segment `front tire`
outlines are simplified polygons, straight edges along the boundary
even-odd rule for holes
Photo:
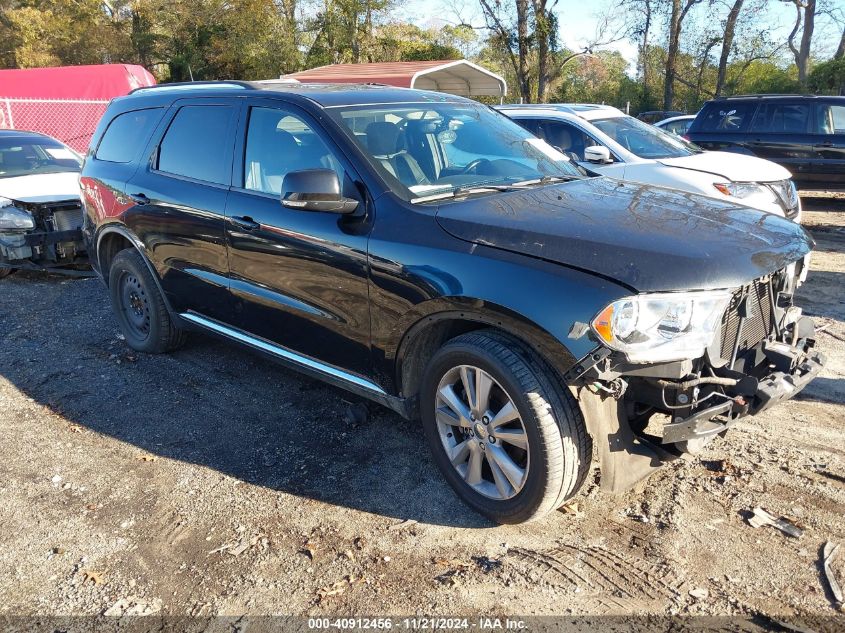
[[[3,267],[1,268],[0,269],[0,280],[1,280],[11,275],[17,270],[13,268],[9,268]]]
[[[420,404],[424,431],[435,460],[445,478],[466,503],[497,523],[519,523],[539,518],[556,509],[579,489],[588,471],[592,454],[592,446],[583,418],[573,397],[541,359],[514,339],[490,329],[458,336],[445,344],[431,359],[422,382]]]
[[[162,353],[174,350],[182,346],[185,340],[185,333],[174,324],[170,316],[165,303],[153,276],[139,252],[134,249],[125,249],[116,255],[109,269],[109,288],[112,304],[122,332],[128,345],[138,351],[149,353]]]

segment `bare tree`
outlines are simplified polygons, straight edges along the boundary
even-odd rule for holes
[[[796,17],[794,25],[787,39],[788,45],[793,55],[798,71],[798,79],[802,87],[806,87],[808,76],[812,38],[815,25],[816,9],[816,0],[781,0],[795,5]],[[796,46],[796,39],[799,31],[801,31],[801,38]]]
[[[683,24],[686,17],[691,9],[703,0],[671,0],[671,9],[668,27],[669,33],[667,53],[665,65],[664,104],[664,110],[672,110],[674,97],[674,85],[676,77],[677,60],[680,49]]]
[[[552,9],[558,0],[552,0],[550,4],[547,0],[532,0],[533,6],[535,26],[535,36],[537,43],[537,59],[538,75],[537,92],[538,102],[542,103],[547,101],[549,88],[552,77],[552,71],[550,67],[550,57],[556,38],[557,22]]]
[[[733,44],[737,22],[745,0],[735,0],[732,5],[726,19],[724,34],[719,61],[717,79],[715,90],[716,97],[722,94],[726,79],[727,65]]]
[[[516,0],[517,10],[516,26],[512,24],[512,16],[508,17],[499,0],[479,0],[487,28],[499,42],[500,46],[505,50],[515,75],[521,102],[531,102],[531,89],[530,78],[528,74],[527,42],[527,0]],[[515,39],[517,47],[513,46]]]

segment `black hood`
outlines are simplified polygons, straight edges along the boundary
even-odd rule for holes
[[[598,177],[551,186],[484,196],[442,205],[437,212],[438,223],[448,232],[459,239],[529,255],[604,276],[642,292],[737,287],[802,258],[815,244],[799,225],[778,216],[690,193]]]

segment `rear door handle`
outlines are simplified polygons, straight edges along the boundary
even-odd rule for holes
[[[138,205],[146,205],[150,203],[150,199],[146,195],[142,193],[136,193],[134,194],[129,194],[129,198]]]
[[[248,216],[233,216],[229,218],[235,225],[242,229],[249,231],[255,230],[259,228],[260,224]]]

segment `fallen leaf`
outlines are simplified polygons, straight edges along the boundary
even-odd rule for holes
[[[570,501],[560,508],[561,511],[567,514],[569,514],[577,518],[581,518],[584,516],[584,512],[581,509],[579,501]]]
[[[85,506],[87,510],[95,510],[99,507],[96,505],[98,504],[90,503]]]
[[[90,582],[92,582],[96,587],[105,583],[104,576],[104,572],[96,570],[82,570],[83,578],[83,584]]]
[[[157,461],[158,457],[159,456],[149,455],[141,455],[136,457],[136,459],[141,461],[148,462],[152,462]]]
[[[412,519],[408,519],[400,522],[401,523],[394,524],[388,527],[389,530],[397,530],[409,527],[417,524],[418,522]]]
[[[345,591],[349,585],[348,581],[344,579],[336,582],[317,591],[318,599],[321,601],[331,596],[339,595],[345,592]]]
[[[304,543],[303,550],[302,548],[301,553],[305,554],[310,560],[314,560],[317,549],[316,544],[309,540]]]
[[[354,553],[350,550],[346,550],[341,554],[350,561],[354,561]]]
[[[257,544],[260,538],[260,535],[256,535],[250,539],[242,541],[229,549],[228,553],[234,556],[238,556],[245,552],[249,548]]]
[[[697,599],[703,600],[709,597],[709,590],[702,588],[695,588],[689,591],[689,595]]]
[[[63,547],[57,546],[52,548],[52,554],[57,555],[62,555],[66,553],[66,551]]]
[[[80,433],[84,430],[82,426],[76,424],[72,424],[68,426],[68,430],[73,433]]]

